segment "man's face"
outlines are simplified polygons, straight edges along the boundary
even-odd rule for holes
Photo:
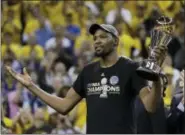
[[[103,30],[100,29],[96,31],[93,38],[94,38],[94,43],[95,55],[98,57],[103,57],[107,56],[112,52],[115,50],[115,43],[114,39],[115,40],[113,36],[109,33],[108,33]]]

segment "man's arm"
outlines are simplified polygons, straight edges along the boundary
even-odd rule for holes
[[[153,112],[155,111],[158,104],[162,97],[161,98],[162,94],[162,90],[161,92],[162,88],[161,81],[160,78],[158,82],[153,82],[153,85],[151,89],[147,87],[144,87],[144,88],[140,90],[139,95],[139,96],[141,99],[144,105],[146,110],[149,112]],[[184,88],[184,71],[181,71],[181,75],[179,85],[183,92]],[[183,98],[182,101],[183,103]],[[181,106],[183,106],[182,104]]]
[[[80,95],[77,94],[73,88],[70,88],[70,89],[67,94],[65,98],[63,98],[63,99],[53,95],[49,94],[38,87],[37,85],[33,84],[31,86],[27,87],[28,89],[42,100],[51,107],[58,111],[60,113],[64,115],[65,115],[71,110],[72,110],[75,105],[82,99]]]
[[[144,105],[146,110],[149,112],[155,112],[156,109],[158,104],[162,97],[162,88],[163,88],[161,84],[162,81],[162,79],[164,84],[164,81],[162,77],[163,76],[159,76],[159,77],[158,81],[153,81],[152,88],[146,87],[140,90],[139,95],[140,98]],[[160,45],[162,46],[156,46],[154,47],[152,52],[151,55],[152,56],[156,58],[157,62],[161,67],[166,56],[167,50],[167,48],[168,47]]]
[[[149,81],[147,81],[136,73],[136,70],[139,66],[138,63],[134,64],[134,70],[135,70],[132,75],[132,88],[134,91],[134,95],[139,95],[140,98],[146,110],[146,111],[150,112],[154,112],[157,106],[157,102],[159,102],[159,99],[160,101],[162,95],[161,90],[162,90],[161,85],[161,80],[159,79],[160,80],[156,82],[152,82],[152,88],[150,84],[150,88],[148,82]]]
[[[149,87],[148,82],[137,74],[136,71],[137,67],[138,69],[138,64],[137,62],[134,66],[134,70],[135,70],[133,74],[132,75],[132,88],[134,91],[134,95],[139,95],[140,98],[146,110],[146,111],[150,112],[154,112],[156,108],[157,104],[157,103],[161,97],[161,84],[160,79],[156,82],[152,82],[152,87]]]
[[[77,94],[73,88],[71,88],[67,94],[67,96],[63,99],[60,98],[49,94],[40,88],[35,84],[33,82],[31,78],[28,74],[25,68],[24,67],[23,74],[16,73],[11,67],[7,66],[6,65],[6,69],[10,74],[10,75],[18,81],[29,90],[34,94],[37,96],[47,104],[56,110],[64,115],[68,113],[82,98],[81,96]]]
[[[155,112],[155,111],[160,100],[162,95],[161,94],[161,82],[159,81],[155,82],[153,82],[153,85],[151,89],[149,87],[145,87],[140,90],[139,95],[140,98],[144,105],[145,109],[149,112]]]

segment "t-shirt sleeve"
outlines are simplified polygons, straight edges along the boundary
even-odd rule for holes
[[[141,89],[147,86],[147,80],[144,79],[138,75],[136,71],[139,66],[139,64],[138,63],[134,63],[133,67],[133,71],[131,79],[132,81],[132,86],[131,84],[134,95],[138,95]]]
[[[84,68],[82,71],[78,76],[76,80],[73,85],[74,90],[83,98],[85,97],[85,93],[84,82]]]

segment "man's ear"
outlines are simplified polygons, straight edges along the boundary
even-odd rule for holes
[[[114,46],[118,46],[119,42],[119,39],[118,38],[114,38]]]

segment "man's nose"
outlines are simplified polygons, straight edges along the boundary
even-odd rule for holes
[[[95,42],[96,45],[100,45],[101,44],[101,40],[99,39],[98,38]]]

